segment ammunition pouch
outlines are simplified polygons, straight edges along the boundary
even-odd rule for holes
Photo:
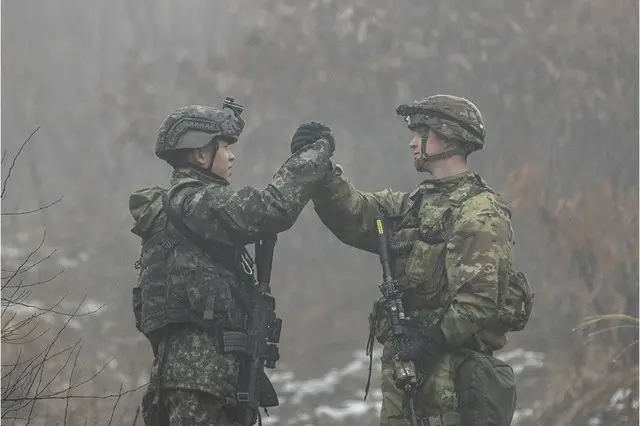
[[[227,331],[223,333],[223,352],[226,353],[240,354],[250,356],[253,354],[253,348],[255,344],[253,337],[243,332],[237,331]]]
[[[258,344],[253,336],[241,331],[225,331],[222,336],[223,352],[228,353],[240,354],[249,357],[259,356],[265,358],[265,367],[270,368],[275,368],[275,364],[279,359],[279,350],[278,345],[281,333],[282,321],[280,318],[274,318],[271,322],[268,328],[269,334],[266,338],[266,346],[263,353],[257,354],[256,344]]]
[[[517,397],[515,375],[511,367],[507,364],[491,355],[472,350],[462,349],[461,353],[463,360],[458,369],[455,385],[458,398],[458,411],[462,418],[462,425],[483,425],[487,424],[499,426],[510,426],[515,410]]]
[[[267,342],[277,344],[280,338],[282,326],[282,319],[278,318],[272,318],[268,328],[269,333],[267,336]],[[273,368],[272,366],[267,368]]]

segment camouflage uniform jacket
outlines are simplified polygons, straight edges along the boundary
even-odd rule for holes
[[[400,288],[404,294],[404,306],[418,332],[426,327],[440,325],[449,347],[474,346],[480,345],[480,349],[498,349],[506,344],[506,328],[497,322],[499,289],[506,285],[512,260],[511,252],[513,233],[510,221],[510,210],[498,195],[474,172],[470,172],[439,180],[426,180],[410,193],[387,190],[371,193],[359,191],[339,173],[333,173],[321,191],[314,195],[315,210],[325,225],[344,243],[374,253],[378,252],[373,218],[380,213],[391,220],[391,251],[394,258],[393,267]],[[387,340],[388,323],[375,307],[370,319],[378,341],[383,343]]]
[[[142,188],[130,196],[130,211],[136,223],[131,231],[142,238],[142,251],[138,262],[139,280],[133,292],[133,304],[137,328],[150,339],[156,355],[163,352],[164,360],[159,367],[157,355],[152,376],[162,371],[162,387],[198,390],[225,397],[232,397],[237,383],[237,361],[233,355],[223,354],[220,349],[221,330],[244,330],[246,326],[246,311],[251,305],[251,287],[238,274],[219,263],[179,233],[168,220],[162,206],[162,195],[167,192],[172,207],[192,231],[218,247],[222,244],[234,255],[246,245],[291,228],[319,183],[323,181],[329,169],[329,144],[321,140],[289,157],[264,191],[248,186],[235,191],[223,180],[191,168],[174,169],[169,190],[157,187]],[[178,332],[162,333],[166,330],[177,328]],[[158,335],[168,336],[167,340],[158,339]]]

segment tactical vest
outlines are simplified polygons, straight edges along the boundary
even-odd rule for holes
[[[148,336],[152,332],[170,324],[191,324],[211,330],[244,330],[249,319],[253,285],[253,262],[244,248],[233,247],[201,239],[181,221],[180,207],[172,216],[167,214],[167,197],[162,209],[155,219],[151,231],[143,237],[141,255],[136,264],[139,274],[140,301],[137,314],[139,330]],[[171,192],[171,198],[175,201],[174,205],[182,206],[183,201],[194,187],[188,183],[174,188]]]
[[[394,225],[391,232],[390,250],[393,257],[393,272],[403,293],[403,301],[405,312],[417,329],[439,325],[445,312],[455,295],[455,289],[450,288],[445,269],[445,257],[451,244],[450,239],[453,224],[459,215],[461,208],[466,201],[486,191],[496,193],[476,174],[474,181],[463,183],[449,194],[438,193],[440,200],[434,205],[423,202],[423,198],[434,186],[422,185],[408,195],[410,200],[405,211],[399,216],[389,218]],[[492,326],[496,342],[491,344],[493,351],[507,342],[504,336],[509,331],[521,330],[525,325],[530,315],[534,296],[525,275],[509,266],[507,272],[499,281],[498,317]],[[372,335],[382,344],[387,340],[389,331],[388,321],[385,317],[381,299],[375,303],[369,318]],[[425,214],[424,209],[429,209],[429,215]]]

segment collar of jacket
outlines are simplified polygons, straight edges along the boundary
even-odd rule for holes
[[[469,170],[462,173],[449,177],[438,179],[427,179],[420,183],[417,188],[413,191],[412,195],[431,193],[443,193],[450,194],[464,184],[469,183],[477,182],[479,179],[478,175],[473,170]]]
[[[205,184],[217,184],[223,186],[229,185],[228,181],[210,172],[193,167],[180,167],[174,169],[171,176],[171,185],[173,185],[179,181],[185,179],[195,179]]]

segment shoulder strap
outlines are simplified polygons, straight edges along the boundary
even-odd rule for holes
[[[236,247],[214,241],[207,240],[196,233],[187,226],[179,215],[171,205],[166,191],[162,197],[163,208],[170,222],[183,236],[206,254],[215,262],[220,264],[232,272],[239,274],[244,274],[249,275],[249,271],[244,269],[253,269],[253,261],[245,248],[240,249]],[[247,268],[242,267],[241,262],[248,262]]]
[[[213,241],[209,241],[200,236],[190,229],[184,222],[181,217],[173,208],[170,204],[169,196],[164,192],[162,198],[163,208],[170,222],[183,236],[197,247],[203,252],[214,262],[219,264],[236,275],[241,281],[248,285],[254,285],[253,267],[254,263],[246,248],[238,249],[240,248]],[[250,298],[231,285],[231,292],[241,305],[247,317],[251,320],[252,316]]]

